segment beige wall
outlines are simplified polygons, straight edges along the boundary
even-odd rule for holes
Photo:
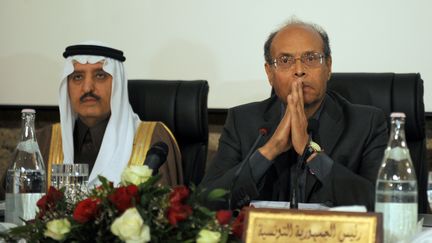
[[[72,1],[50,0],[0,0],[0,104],[22,104],[57,105],[58,78],[62,68],[62,52],[67,45],[90,39],[100,40],[125,51],[127,72],[130,78],[187,79],[207,79],[210,83],[209,108],[224,108],[268,97],[269,89],[263,68],[262,46],[268,34],[292,15],[321,24],[329,33],[333,50],[334,72],[420,72],[425,81],[426,95],[432,91],[432,69],[429,60],[432,56],[432,31],[430,31],[432,2],[427,0],[369,0],[355,1],[337,0],[315,1],[271,0],[139,0],[76,0]],[[425,96],[427,111],[432,111],[432,96]]]

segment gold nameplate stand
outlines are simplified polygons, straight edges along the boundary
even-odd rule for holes
[[[263,242],[267,243],[288,242],[292,243],[301,242],[335,242],[342,243],[346,242],[353,243],[382,243],[382,214],[376,213],[343,212],[327,211],[303,210],[251,208],[249,207],[246,212],[244,239],[246,243],[258,243]]]

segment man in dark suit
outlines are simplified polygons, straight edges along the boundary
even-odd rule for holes
[[[264,46],[265,68],[269,82],[276,94],[263,101],[243,105],[230,109],[219,143],[219,148],[201,184],[205,188],[224,188],[231,191],[225,203],[212,206],[239,208],[254,200],[291,201],[293,206],[297,202],[322,203],[328,206],[349,205],[365,205],[369,210],[373,209],[375,184],[377,174],[388,138],[386,121],[382,111],[372,107],[351,104],[339,95],[327,90],[327,82],[331,75],[332,60],[328,35],[323,29],[316,25],[293,20],[283,27],[270,35]]]

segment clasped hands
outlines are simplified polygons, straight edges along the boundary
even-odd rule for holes
[[[291,85],[291,93],[286,98],[286,102],[287,106],[284,115],[271,138],[270,138],[266,144],[259,148],[260,153],[269,160],[272,160],[282,153],[288,151],[292,146],[298,155],[302,155],[309,140],[309,136],[307,130],[308,122],[306,113],[304,108],[303,89],[301,81],[294,81]]]

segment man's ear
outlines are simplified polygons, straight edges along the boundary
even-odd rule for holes
[[[326,58],[326,64],[328,71],[328,80],[326,81],[330,80],[332,71],[332,60],[331,56],[330,56]]]
[[[274,76],[273,71],[271,65],[266,62],[265,65],[265,69],[267,76],[269,82],[272,87],[273,85],[273,74]]]

